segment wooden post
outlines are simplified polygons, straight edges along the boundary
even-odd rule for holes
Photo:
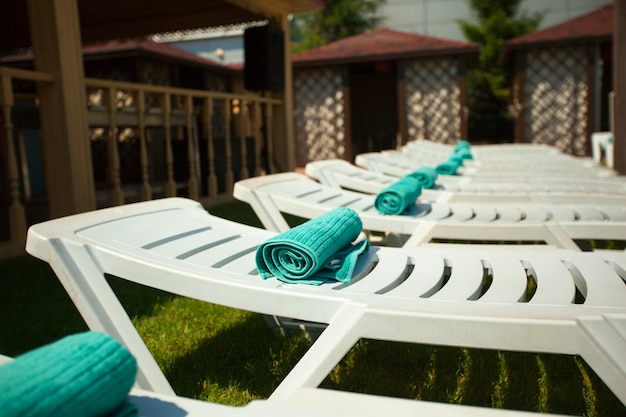
[[[613,82],[615,95],[614,102],[614,124],[613,128],[614,138],[614,157],[615,169],[622,174],[626,174],[626,118],[622,117],[626,114],[626,78],[624,75],[626,72],[626,0],[614,0],[614,23],[613,46],[614,61],[613,74]]]
[[[7,143],[7,155],[10,205],[9,208],[9,233],[10,241],[21,246],[24,242],[26,237],[27,225],[25,209],[20,200],[19,179],[16,157],[14,146],[14,134],[11,111],[14,104],[11,83],[11,78],[3,75],[0,79],[0,105],[4,114]]]
[[[55,74],[55,83],[39,83],[38,90],[40,101],[41,139],[49,204],[49,213],[52,218],[95,209],[95,195],[90,144],[88,138],[87,110],[77,0],[27,0],[35,69]]]
[[[292,62],[290,48],[290,29],[288,17],[285,13],[277,23],[283,31],[284,35],[284,91],[276,97],[282,100],[282,104],[275,109],[273,122],[275,138],[274,143],[274,155],[270,154],[279,166],[278,168],[283,171],[291,171],[295,169],[296,165],[296,156],[294,120],[294,116],[293,112],[294,106],[293,73]],[[272,137],[267,134],[268,142],[272,142]]]

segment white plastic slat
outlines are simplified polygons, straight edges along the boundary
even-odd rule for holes
[[[536,290],[532,298],[529,302],[535,304],[546,304],[567,305],[571,304],[574,300],[576,290],[573,279],[569,271],[559,258],[552,256],[546,256],[532,254],[527,260],[534,271],[534,275],[537,282]]]
[[[522,213],[518,207],[514,205],[501,205],[497,207],[499,220],[503,222],[516,222],[522,220]]]
[[[502,252],[489,257],[487,261],[492,273],[492,281],[487,291],[479,300],[482,302],[515,302],[520,300],[524,294],[528,285],[527,275],[523,265],[518,258],[512,257]]]
[[[550,220],[550,214],[543,205],[524,205],[519,207],[525,222],[542,222]]]
[[[584,281],[579,284],[580,288],[586,291],[585,298],[585,305],[602,305],[606,306],[611,305],[626,306],[626,287],[620,278],[612,268],[599,258],[588,253],[582,253],[580,254],[572,255],[568,260],[575,269],[573,272],[574,277]]]
[[[601,221],[605,219],[601,211],[596,208],[596,207],[588,205],[572,205],[572,209],[577,213],[577,217],[581,220],[590,220]]]
[[[445,219],[448,221],[464,221],[471,220],[474,216],[474,209],[469,205],[455,204],[450,205],[451,209],[451,215]]]
[[[473,205],[472,207],[474,212],[474,216],[471,220],[474,222],[492,222],[499,219],[499,214],[497,210],[494,206],[480,205]]]
[[[367,276],[355,282],[352,282],[344,287],[340,286],[344,291],[353,294],[372,294],[380,291],[384,289],[395,285],[404,279],[403,274],[407,267],[408,263],[408,258],[405,254],[397,252],[387,252],[384,257],[379,258],[378,262],[372,271],[367,274]]]
[[[406,280],[396,287],[387,292],[386,295],[405,298],[416,298],[429,295],[433,289],[438,289],[442,282],[444,271],[444,258],[430,254],[425,254],[415,251],[412,255],[413,270]]]
[[[473,297],[477,296],[483,281],[483,266],[479,258],[471,256],[455,255],[449,257],[451,272],[450,277],[441,290],[431,296],[432,299],[441,300],[453,300],[458,301],[471,299]]]

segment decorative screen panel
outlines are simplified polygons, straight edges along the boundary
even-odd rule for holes
[[[324,68],[309,70],[297,70],[294,74],[296,129],[298,152],[298,164],[303,165],[309,161],[336,158],[344,158],[346,149],[345,112],[342,71],[334,68]]]
[[[409,140],[426,139],[444,143],[453,143],[461,137],[461,114],[460,89],[458,83],[458,61],[451,58],[442,58],[438,59],[423,59],[405,62],[403,66],[405,85],[408,136]]]
[[[527,103],[526,110],[526,136],[530,142],[553,145],[566,152],[576,155],[584,155],[586,150],[588,101],[589,87],[587,81],[587,68],[588,64],[586,50],[580,47],[569,47],[565,48],[552,48],[532,51],[528,52],[527,58],[525,95]]]

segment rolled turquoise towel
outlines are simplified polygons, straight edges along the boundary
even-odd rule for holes
[[[15,360],[0,367],[0,414],[4,417],[32,417],[65,416],[98,417],[110,416],[121,417],[137,416],[137,408],[126,400],[134,383],[137,371],[136,359],[112,337],[96,332],[87,332],[69,336],[16,357]]]
[[[438,174],[447,175],[455,175],[459,165],[456,161],[455,161],[448,160],[438,165],[437,164],[436,170]]]
[[[431,167],[422,167],[417,170],[407,175],[416,178],[421,187],[424,188],[429,189],[434,187],[436,180],[438,175],[436,170]]]
[[[465,140],[460,140],[456,143],[455,148],[456,149],[465,149],[469,150],[471,146],[470,142]]]
[[[332,281],[350,282],[358,256],[370,245],[366,239],[352,246],[362,230],[362,222],[354,210],[342,206],[269,239],[258,246],[256,254],[256,265],[262,279],[266,279],[274,276],[284,282],[317,285]]]
[[[414,203],[421,193],[421,187],[418,180],[414,176],[407,175],[384,189],[377,193],[374,205],[378,212],[382,214],[394,214],[398,215],[403,213],[408,207]]]
[[[461,159],[466,160],[473,160],[473,156],[469,150],[470,149],[459,149],[455,151],[455,154],[459,156]]]
[[[462,166],[464,162],[462,157],[461,156],[456,154],[453,154],[448,157],[448,161],[453,163],[457,164],[457,168],[458,167]]]

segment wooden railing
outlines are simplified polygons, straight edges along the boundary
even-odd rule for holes
[[[206,91],[88,78],[86,82],[89,134],[85,139],[92,142],[92,157],[98,208],[160,197],[183,195],[199,201],[208,206],[232,198],[232,188],[237,179],[277,171],[272,162],[272,116],[274,108],[280,101],[253,95]],[[9,242],[22,250],[28,223],[24,204],[29,202],[27,167],[23,148],[17,152],[13,144],[20,143],[22,129],[38,129],[40,126],[19,126],[12,122],[16,113],[14,84],[16,80],[28,82],[32,85],[37,82],[53,82],[52,74],[1,67],[0,103],[4,119],[4,133],[1,137],[7,137],[6,156],[0,163],[0,167],[7,165],[10,199],[8,212]],[[30,108],[36,112],[36,95],[32,94]]]
[[[9,192],[8,213],[8,226],[9,240],[0,245],[2,255],[9,256],[20,253],[23,249],[26,237],[27,221],[25,208],[22,202],[20,190],[20,175],[18,169],[17,155],[15,151],[13,138],[15,133],[12,121],[12,110],[15,103],[15,98],[12,86],[12,79],[27,80],[33,82],[53,82],[52,74],[40,72],[23,70],[5,67],[0,67],[0,105],[2,110],[4,123],[4,134],[0,136],[6,138],[6,161],[0,160],[0,166],[7,166],[7,171]]]
[[[201,201],[208,198],[213,202],[223,195],[230,198],[235,179],[276,171],[270,157],[263,163],[262,146],[271,156],[272,107],[281,101],[258,96],[185,89],[87,78],[86,84],[90,99],[89,124],[92,128],[107,127],[108,171],[112,205],[118,205],[133,198],[132,191],[120,179],[120,159],[118,148],[124,139],[120,137],[121,129],[132,129],[139,144],[140,181],[138,194],[134,198],[142,200],[151,199],[155,193],[165,196],[176,196],[182,191],[190,198]],[[155,162],[151,160],[147,145],[151,140],[155,141],[154,128],[162,130],[164,150],[163,179],[155,181],[153,177]],[[186,166],[187,178],[183,182],[175,168],[181,166],[181,152],[174,156],[174,133],[186,144]]]

